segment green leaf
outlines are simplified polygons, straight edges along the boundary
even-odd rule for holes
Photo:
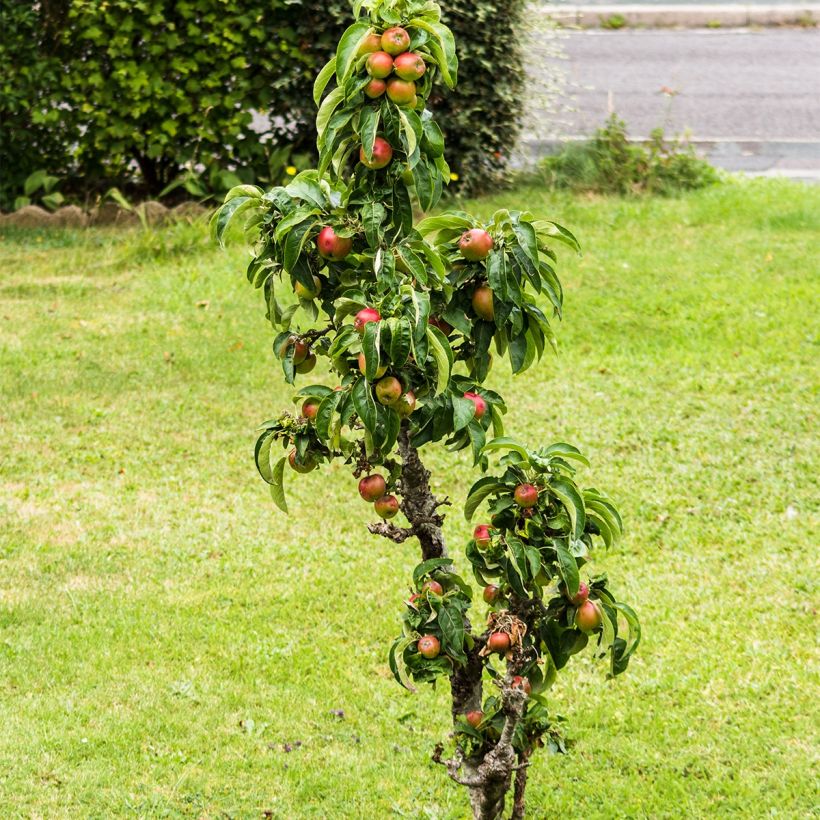
[[[365,359],[365,376],[370,383],[375,379],[380,363],[380,348],[381,322],[370,322],[365,325],[365,330],[362,341],[362,349]]]
[[[514,439],[510,437],[495,438],[486,444],[484,448],[485,452],[489,451],[502,449],[514,451],[520,454],[524,458],[526,462],[529,462],[529,451]]]
[[[411,116],[418,120],[418,116],[413,112],[405,112],[402,108],[397,108],[398,114],[402,127],[404,135],[406,150],[408,156],[414,153],[418,143],[417,133],[410,120]]]
[[[343,100],[344,96],[343,89],[336,87],[324,98],[317,114],[316,122],[317,136],[317,143],[321,148],[324,144],[325,138],[325,132],[332,116],[336,109]]]
[[[559,442],[553,444],[546,448],[545,452],[547,456],[557,455],[566,458],[575,460],[589,467],[589,461],[581,452],[577,447],[566,443]]]
[[[322,399],[315,420],[315,428],[317,436],[321,439],[326,441],[330,439],[330,426],[337,406],[343,395],[341,391],[333,391]]]
[[[448,566],[453,562],[448,558],[440,557],[425,560],[416,566],[413,572],[413,585],[418,589],[420,580],[430,573],[433,569]]]
[[[284,512],[288,512],[285,496],[283,479],[286,457],[281,457],[276,463],[272,471],[272,480],[270,484],[270,490],[271,496],[276,505]]]
[[[260,199],[253,197],[241,196],[232,199],[225,203],[216,211],[211,219],[210,224],[212,238],[218,242],[220,246],[224,248],[224,238],[228,227],[232,220],[245,210],[258,207]]]
[[[576,560],[569,550],[567,545],[564,539],[554,538],[552,542],[556,552],[561,576],[567,588],[568,595],[571,597],[577,594],[580,583],[580,577]]]
[[[468,425],[474,418],[476,409],[475,405],[471,400],[463,398],[454,395],[452,399],[453,409],[453,428],[454,432],[458,432]]]
[[[370,386],[363,376],[355,383],[352,393],[352,398],[355,409],[365,427],[371,435],[375,435],[377,419],[376,404]]]
[[[359,48],[367,37],[370,31],[369,21],[361,20],[351,25],[340,38],[336,54],[336,69],[337,81],[340,86],[344,83],[351,71],[358,55]]]
[[[505,489],[505,485],[499,482],[498,479],[492,476],[488,476],[482,478],[475,482],[468,493],[464,509],[464,516],[469,521],[472,517],[477,509],[485,498],[495,491],[500,491]]]
[[[316,105],[319,105],[323,93],[328,83],[335,72],[336,68],[336,57],[334,56],[326,63],[317,76],[313,88],[313,98]]]
[[[467,230],[473,227],[473,221],[465,215],[450,213],[446,213],[435,216],[429,217],[423,220],[416,225],[416,230],[423,236],[445,229]]]
[[[453,354],[448,340],[438,328],[428,325],[427,330],[427,337],[430,351],[436,364],[437,371],[436,394],[443,393],[449,383],[453,362]]]
[[[394,367],[402,367],[406,362],[410,353],[412,338],[412,329],[409,320],[404,317],[400,317],[395,323],[391,323],[390,355],[390,359]]]
[[[427,45],[438,66],[445,84],[452,90],[456,85],[458,64],[455,49],[455,42],[452,34],[447,27],[439,23],[431,23],[415,17],[408,22],[408,26],[419,28],[433,35],[433,39],[429,40]]]
[[[365,105],[361,110],[359,120],[359,132],[362,146],[366,157],[368,161],[372,160],[374,143],[378,130],[380,114],[380,108],[370,105]]]
[[[394,676],[398,683],[409,691],[416,693],[416,689],[410,680],[404,660],[404,654],[407,649],[416,642],[417,638],[414,636],[402,636],[397,639],[390,648],[388,659],[389,665]]]
[[[584,502],[575,485],[566,479],[557,477],[552,479],[549,485],[549,489],[564,505],[570,517],[574,538],[580,539],[583,534],[586,524]]]
[[[273,477],[270,462],[270,453],[272,445],[275,441],[275,437],[269,431],[265,431],[258,439],[255,446],[254,457],[257,468],[262,478],[269,484],[273,483]]]
[[[443,603],[438,611],[438,623],[442,634],[445,652],[455,659],[462,663],[466,663],[466,656],[463,649],[464,637],[464,623],[461,611],[456,607]]]

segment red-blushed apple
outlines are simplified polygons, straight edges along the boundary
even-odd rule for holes
[[[414,82],[408,81],[393,77],[388,80],[386,92],[389,99],[398,106],[407,106],[413,104],[416,98],[416,87]]]
[[[297,373],[304,374],[311,372],[314,368],[317,362],[317,358],[313,353],[309,353],[301,363],[297,364],[294,368]]]
[[[393,495],[384,495],[374,503],[374,507],[376,514],[385,519],[393,518],[399,511],[399,503],[397,498]]]
[[[539,495],[537,488],[531,484],[527,483],[522,483],[515,488],[514,493],[514,501],[521,507],[527,509],[533,507],[537,504]]]
[[[442,585],[438,582],[434,580],[429,580],[422,586],[422,592],[430,591],[438,595],[443,595],[443,589]]]
[[[385,80],[373,78],[365,87],[364,90],[365,95],[371,99],[376,99],[385,93],[387,86]]]
[[[298,365],[305,361],[310,352],[309,345],[297,337],[291,336],[282,347],[280,355],[282,359],[286,358],[290,349],[293,348],[293,361],[294,365]]]
[[[313,288],[309,289],[300,282],[296,282],[294,289],[297,296],[301,299],[309,301],[317,297],[321,293],[322,285],[321,281],[315,274],[313,277]]]
[[[453,328],[450,324],[440,317],[436,316],[432,316],[428,318],[428,324],[437,328],[446,336],[448,336],[453,332]]]
[[[316,468],[317,464],[310,456],[306,456],[301,462],[297,460],[298,458],[296,449],[294,448],[289,452],[288,461],[292,469],[299,473],[307,473]]]
[[[416,398],[415,393],[411,390],[409,390],[400,396],[391,406],[401,418],[407,418],[414,412],[416,405]]]
[[[303,403],[301,409],[301,415],[311,421],[315,419],[319,409],[320,404],[320,400],[316,398],[308,398]]]
[[[583,604],[589,598],[589,588],[587,584],[583,582],[580,582],[578,592],[573,596],[569,598],[570,602],[577,607]]]
[[[474,728],[478,728],[482,721],[484,717],[483,711],[479,710],[472,710],[467,712],[464,716],[467,723]]]
[[[374,502],[385,495],[387,486],[384,478],[378,474],[373,474],[360,479],[358,486],[359,493],[364,500],[368,502]]]
[[[377,51],[369,55],[366,61],[366,70],[369,75],[377,79],[383,79],[389,76],[393,70],[393,60],[390,54],[383,51]]]
[[[363,335],[366,324],[370,322],[376,322],[381,320],[381,315],[377,309],[367,307],[360,310],[356,315],[354,321],[354,329],[361,335]]]
[[[513,688],[521,688],[529,696],[532,692],[532,686],[530,681],[525,677],[516,675],[518,676],[513,676],[512,683]]]
[[[366,364],[365,357],[363,352],[358,354],[357,361],[360,372],[364,375],[366,371]],[[377,379],[381,378],[386,373],[387,369],[387,365],[380,365],[377,369],[375,377]]]
[[[424,635],[419,639],[417,644],[419,653],[425,658],[430,659],[436,658],[440,653],[440,642],[438,638],[432,635]]]
[[[397,76],[404,80],[411,81],[415,81],[421,78],[425,72],[426,66],[421,56],[412,52],[405,52],[398,55],[394,60],[394,70]]]
[[[486,285],[480,285],[474,292],[472,298],[472,307],[476,314],[482,319],[486,321],[493,321],[494,317],[494,303],[492,290]]]
[[[497,601],[500,594],[500,587],[493,584],[488,584],[483,591],[483,598],[486,603],[493,604]]]
[[[371,31],[361,43],[357,52],[357,56],[361,56],[379,51],[381,50],[381,35]]]
[[[401,383],[396,377],[390,376],[386,376],[379,380],[375,386],[376,399],[384,406],[388,406],[396,402],[402,396],[402,387]]]
[[[492,632],[487,639],[487,645],[491,652],[494,652],[502,654],[508,651],[511,644],[510,635],[504,632]]]
[[[374,142],[371,160],[367,159],[363,146],[360,148],[359,157],[362,164],[369,169],[374,170],[378,170],[384,168],[391,162],[393,154],[393,148],[383,137],[376,137]]]
[[[473,537],[476,542],[476,544],[479,548],[484,549],[488,548],[491,544],[491,537],[490,526],[483,524],[475,526]]]
[[[465,392],[463,397],[473,402],[475,406],[474,418],[478,420],[483,418],[487,410],[487,404],[484,398],[478,394],[473,392]]]
[[[324,226],[318,234],[316,242],[320,255],[329,260],[334,261],[339,261],[343,259],[348,255],[352,248],[353,242],[352,238],[338,236],[333,227],[329,226]]]
[[[586,633],[591,633],[598,629],[601,625],[602,620],[600,611],[597,605],[591,600],[587,600],[577,608],[575,615],[575,625],[582,631]]]
[[[413,593],[408,597],[407,603],[415,606],[416,601],[423,597],[420,593]]]
[[[459,240],[458,247],[462,256],[469,261],[479,261],[485,259],[489,254],[493,247],[493,241],[491,236],[486,230],[480,229],[472,229],[464,232]]]
[[[400,54],[406,51],[410,45],[411,39],[407,31],[400,27],[396,26],[388,29],[381,35],[381,48],[390,55],[395,56]]]

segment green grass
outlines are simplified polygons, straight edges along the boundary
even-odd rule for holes
[[[0,241],[0,810],[0,817],[257,817],[266,810],[275,818],[464,818],[466,798],[428,758],[434,742],[447,736],[446,687],[409,696],[392,682],[385,661],[416,554],[411,544],[396,545],[366,534],[367,510],[344,468],[290,478],[291,517],[277,513],[251,461],[255,425],[289,404],[290,393],[273,361],[259,295],[243,281],[243,252],[210,249],[199,226],[181,225],[161,232],[15,233]],[[610,572],[615,592],[639,611],[646,638],[628,673],[612,683],[588,657],[575,660],[551,693],[555,710],[567,718],[568,756],[540,755],[531,772],[531,817],[806,817],[816,811],[817,445],[817,248],[820,241],[820,188],[762,182],[724,185],[675,200],[573,199],[524,188],[468,205],[482,211],[524,205],[570,226],[583,241],[585,256],[562,258],[567,314],[559,332],[562,353],[515,379],[498,363],[490,381],[509,398],[508,431],[534,443],[564,440],[578,444],[593,460],[586,477],[615,496],[629,526],[625,543],[597,565]],[[474,477],[465,456],[429,449],[436,489],[460,502]],[[455,510],[445,526],[456,554],[471,528]]]

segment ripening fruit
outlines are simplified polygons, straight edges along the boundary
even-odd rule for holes
[[[425,635],[420,638],[417,645],[419,653],[424,657],[428,659],[432,659],[438,656],[440,652],[440,642],[438,638],[432,635]]]
[[[295,448],[290,451],[288,457],[288,461],[292,469],[299,473],[307,473],[316,468],[317,464],[310,456],[306,456],[302,462],[297,461],[297,452]]]
[[[577,594],[569,598],[570,602],[577,607],[582,605],[589,598],[589,588],[587,584],[583,582],[580,582]]]
[[[465,719],[468,724],[474,728],[478,728],[484,717],[483,711],[479,710],[472,710],[465,713]]]
[[[387,81],[387,89],[386,91],[388,98],[398,106],[406,106],[413,105],[416,99],[416,87],[414,82],[393,77]]]
[[[526,509],[536,506],[539,495],[536,487],[528,483],[524,483],[517,486],[514,491],[514,498],[516,503],[521,507]]]
[[[453,332],[453,328],[450,324],[440,317],[434,316],[428,317],[428,324],[437,328],[446,336],[448,336]]]
[[[377,79],[383,79],[389,76],[393,70],[393,60],[390,54],[383,51],[377,51],[369,55],[366,61],[366,69],[369,75]]]
[[[508,651],[511,643],[509,634],[502,632],[495,632],[490,634],[487,641],[487,645],[491,652],[504,653]]]
[[[391,406],[402,419],[408,417],[414,412],[416,405],[416,398],[415,394],[412,390],[408,390],[395,402]]]
[[[358,354],[358,365],[360,372],[364,375],[366,372],[366,362],[365,357],[363,352]],[[380,365],[376,372],[375,378],[378,379],[382,377],[386,373],[387,369],[387,365]]]
[[[295,293],[300,299],[307,300],[311,300],[317,297],[321,293],[322,285],[321,281],[315,274],[313,277],[313,288],[311,291],[300,282],[296,282],[294,289]]]
[[[364,500],[368,502],[374,502],[385,495],[387,487],[385,479],[380,474],[374,474],[361,478],[358,485],[359,493]]]
[[[575,625],[585,633],[591,633],[598,629],[601,625],[601,614],[597,605],[592,600],[587,600],[579,606],[575,614]]]
[[[483,593],[483,598],[486,603],[490,604],[494,604],[497,600],[500,594],[500,587],[493,584],[485,586]]]
[[[314,368],[317,362],[317,358],[313,353],[309,353],[300,364],[295,365],[295,373],[304,374],[311,372]]]
[[[412,593],[409,597],[407,601],[408,604],[415,605],[415,602],[422,597],[420,593]]]
[[[532,686],[530,681],[526,677],[520,676],[514,676],[512,680],[512,686],[515,688],[519,688],[523,689],[525,693],[529,696],[532,692]]]
[[[474,530],[473,537],[478,547],[484,549],[488,548],[491,543],[491,534],[489,526],[483,524],[481,525],[477,525]]]
[[[486,321],[492,321],[494,317],[493,291],[486,285],[482,285],[475,290],[472,297],[472,307],[476,314],[482,319]]]
[[[379,499],[374,503],[374,507],[376,514],[385,519],[393,518],[399,512],[399,503],[397,499],[394,495],[385,495]]]
[[[304,417],[311,421],[315,419],[320,406],[320,400],[315,398],[308,398],[302,403],[301,413]]]
[[[411,40],[410,36],[406,30],[397,26],[388,29],[381,35],[381,48],[390,55],[398,55],[404,52],[408,49]]]
[[[438,582],[434,580],[429,580],[422,586],[422,592],[430,591],[438,595],[443,595],[443,589],[442,585]]]
[[[385,93],[387,86],[386,82],[382,79],[373,78],[364,88],[364,93],[371,99],[376,99]]]
[[[362,336],[367,323],[381,320],[381,316],[378,310],[374,308],[362,308],[356,315],[354,321],[354,329]]]
[[[412,52],[405,52],[398,55],[394,60],[394,70],[397,76],[404,80],[411,81],[415,81],[421,78],[425,72],[426,66],[421,56]]]
[[[391,161],[393,154],[392,146],[382,137],[376,137],[374,141],[372,156],[371,160],[367,160],[363,147],[360,147],[359,157],[361,163],[371,170],[378,170],[387,166]]]
[[[377,399],[383,406],[393,405],[402,395],[402,386],[400,381],[394,376],[388,376],[379,380],[375,386],[375,390]]]
[[[338,236],[335,231],[331,226],[325,226],[318,234],[316,242],[320,255],[327,259],[334,261],[339,261],[346,257],[352,248],[353,243],[352,238]]]
[[[371,32],[360,45],[356,56],[361,56],[372,53],[377,52],[381,50],[381,36],[375,32]]]
[[[477,261],[485,259],[493,248],[493,241],[491,236],[486,230],[480,229],[471,229],[463,233],[458,244],[461,255],[469,261]]]
[[[293,347],[293,362],[295,366],[303,363],[310,352],[309,345],[297,337],[293,336],[288,339],[286,344],[282,347],[280,355],[282,359],[286,358],[289,350]]]
[[[474,418],[478,420],[482,419],[487,410],[487,404],[484,398],[478,394],[473,392],[465,392],[463,397],[473,402],[475,406]]]

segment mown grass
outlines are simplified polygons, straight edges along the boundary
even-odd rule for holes
[[[445,687],[411,696],[393,683],[384,661],[416,552],[367,535],[368,511],[343,468],[290,480],[291,517],[276,512],[252,464],[255,425],[288,404],[290,393],[273,361],[259,297],[243,280],[243,251],[211,249],[199,224],[158,232],[8,233],[0,244],[0,739],[0,817],[256,817],[266,810],[275,818],[464,818],[465,797],[428,758],[434,743],[448,734]],[[531,772],[530,814],[544,817],[806,817],[816,810],[817,405],[816,326],[820,189],[769,182],[730,184],[671,200],[572,199],[526,188],[468,205],[481,211],[524,206],[569,225],[582,239],[586,255],[562,260],[568,307],[559,333],[562,353],[514,380],[497,364],[491,384],[509,397],[508,430],[530,442],[573,441],[594,461],[586,477],[619,501],[629,529],[623,546],[599,563],[643,620],[645,640],[628,673],[613,683],[585,657],[574,663],[552,692],[555,712],[566,717],[570,754],[539,757]],[[465,457],[431,448],[427,455],[438,490],[459,502],[474,476]],[[455,510],[446,528],[455,552],[471,529]]]

